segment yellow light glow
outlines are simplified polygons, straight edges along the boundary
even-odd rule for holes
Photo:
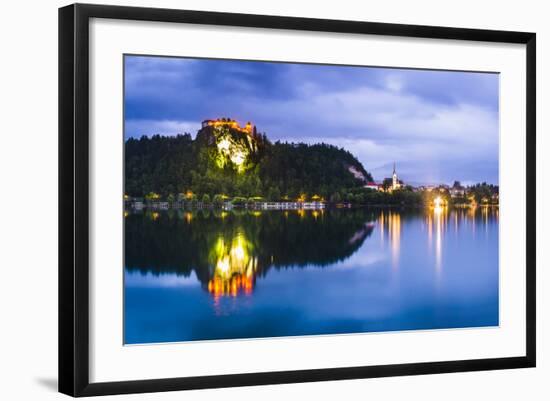
[[[217,143],[217,146],[218,150],[223,151],[229,151],[231,144],[227,138],[223,138],[220,142]]]
[[[246,148],[242,145],[232,142],[229,137],[223,136],[217,143],[217,147],[219,154],[216,160],[217,165],[222,169],[226,164],[228,158],[237,168],[238,172],[242,172],[244,169],[244,164],[246,160],[247,154]]]
[[[238,237],[236,243],[231,250],[231,256],[235,258],[237,262],[239,262],[245,259],[245,253],[241,237]]]
[[[230,242],[224,241],[223,237],[218,238],[212,250],[212,255],[214,258],[214,270],[212,278],[208,281],[208,290],[216,299],[222,296],[237,296],[241,291],[245,294],[250,294],[253,288],[254,282],[254,273],[256,269],[257,259],[250,256],[249,252],[251,245],[246,239],[242,233],[237,233]]]
[[[225,256],[217,261],[216,266],[216,270],[220,275],[224,275],[228,273],[230,269],[230,263],[229,256]]]
[[[230,159],[233,163],[239,167],[243,164],[246,158],[245,153],[239,150],[236,150],[231,154]]]
[[[241,127],[237,121],[229,119],[230,120],[219,119],[215,120],[207,120],[203,123],[216,128],[221,127],[229,127],[236,130],[249,134],[251,134],[253,130],[253,125],[249,122],[244,126],[246,127]]]
[[[397,213],[392,213],[391,210],[388,219],[388,232],[391,246],[392,264],[392,269],[397,269],[399,265],[400,248],[401,226],[401,215]]]

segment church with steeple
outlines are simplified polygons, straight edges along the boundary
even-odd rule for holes
[[[393,170],[391,178],[384,178],[382,182],[378,184],[375,182],[369,182],[363,187],[370,189],[376,190],[384,192],[391,192],[400,189],[404,187],[403,181],[399,180],[398,175],[396,169],[396,164],[394,161],[393,166]]]

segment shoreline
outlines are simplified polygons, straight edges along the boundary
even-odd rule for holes
[[[342,203],[316,202],[260,202],[237,204],[230,202],[225,202],[221,204],[197,202],[169,202],[165,201],[159,202],[140,202],[124,201],[124,210],[133,210],[135,211],[146,210],[222,210],[226,211],[235,209],[240,210],[268,211],[287,210],[309,210],[342,209],[367,208],[408,209],[416,209],[433,208],[433,206],[422,204],[355,204],[346,202]],[[483,204],[479,205],[461,204],[451,205],[443,206],[449,209],[468,209],[480,207],[483,208],[498,208],[500,204]]]

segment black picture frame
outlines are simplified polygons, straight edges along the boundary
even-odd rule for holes
[[[59,292],[59,391],[72,396],[86,396],[195,389],[365,378],[534,367],[536,363],[536,295],[535,291],[536,271],[535,248],[536,240],[536,181],[535,177],[536,115],[536,34],[532,33],[379,23],[258,15],[98,5],[74,4],[59,9]],[[89,102],[89,22],[91,18],[98,18],[279,29],[426,38],[525,44],[526,48],[526,148],[527,155],[526,232],[526,352],[524,356],[514,357],[387,365],[238,374],[95,383],[89,382],[89,175]]]

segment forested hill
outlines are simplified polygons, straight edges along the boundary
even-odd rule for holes
[[[221,194],[233,197],[262,197],[270,200],[293,199],[302,195],[309,197],[317,195],[328,199],[332,194],[364,186],[367,181],[372,181],[372,177],[349,151],[322,143],[313,145],[275,142],[270,142],[266,135],[257,133],[255,128],[240,128],[233,120],[216,120],[215,125],[204,126],[198,133],[195,140],[188,134],[171,137],[155,136],[127,140],[125,144],[125,194],[134,197],[141,197],[153,192],[163,196],[191,192],[199,196]]]

